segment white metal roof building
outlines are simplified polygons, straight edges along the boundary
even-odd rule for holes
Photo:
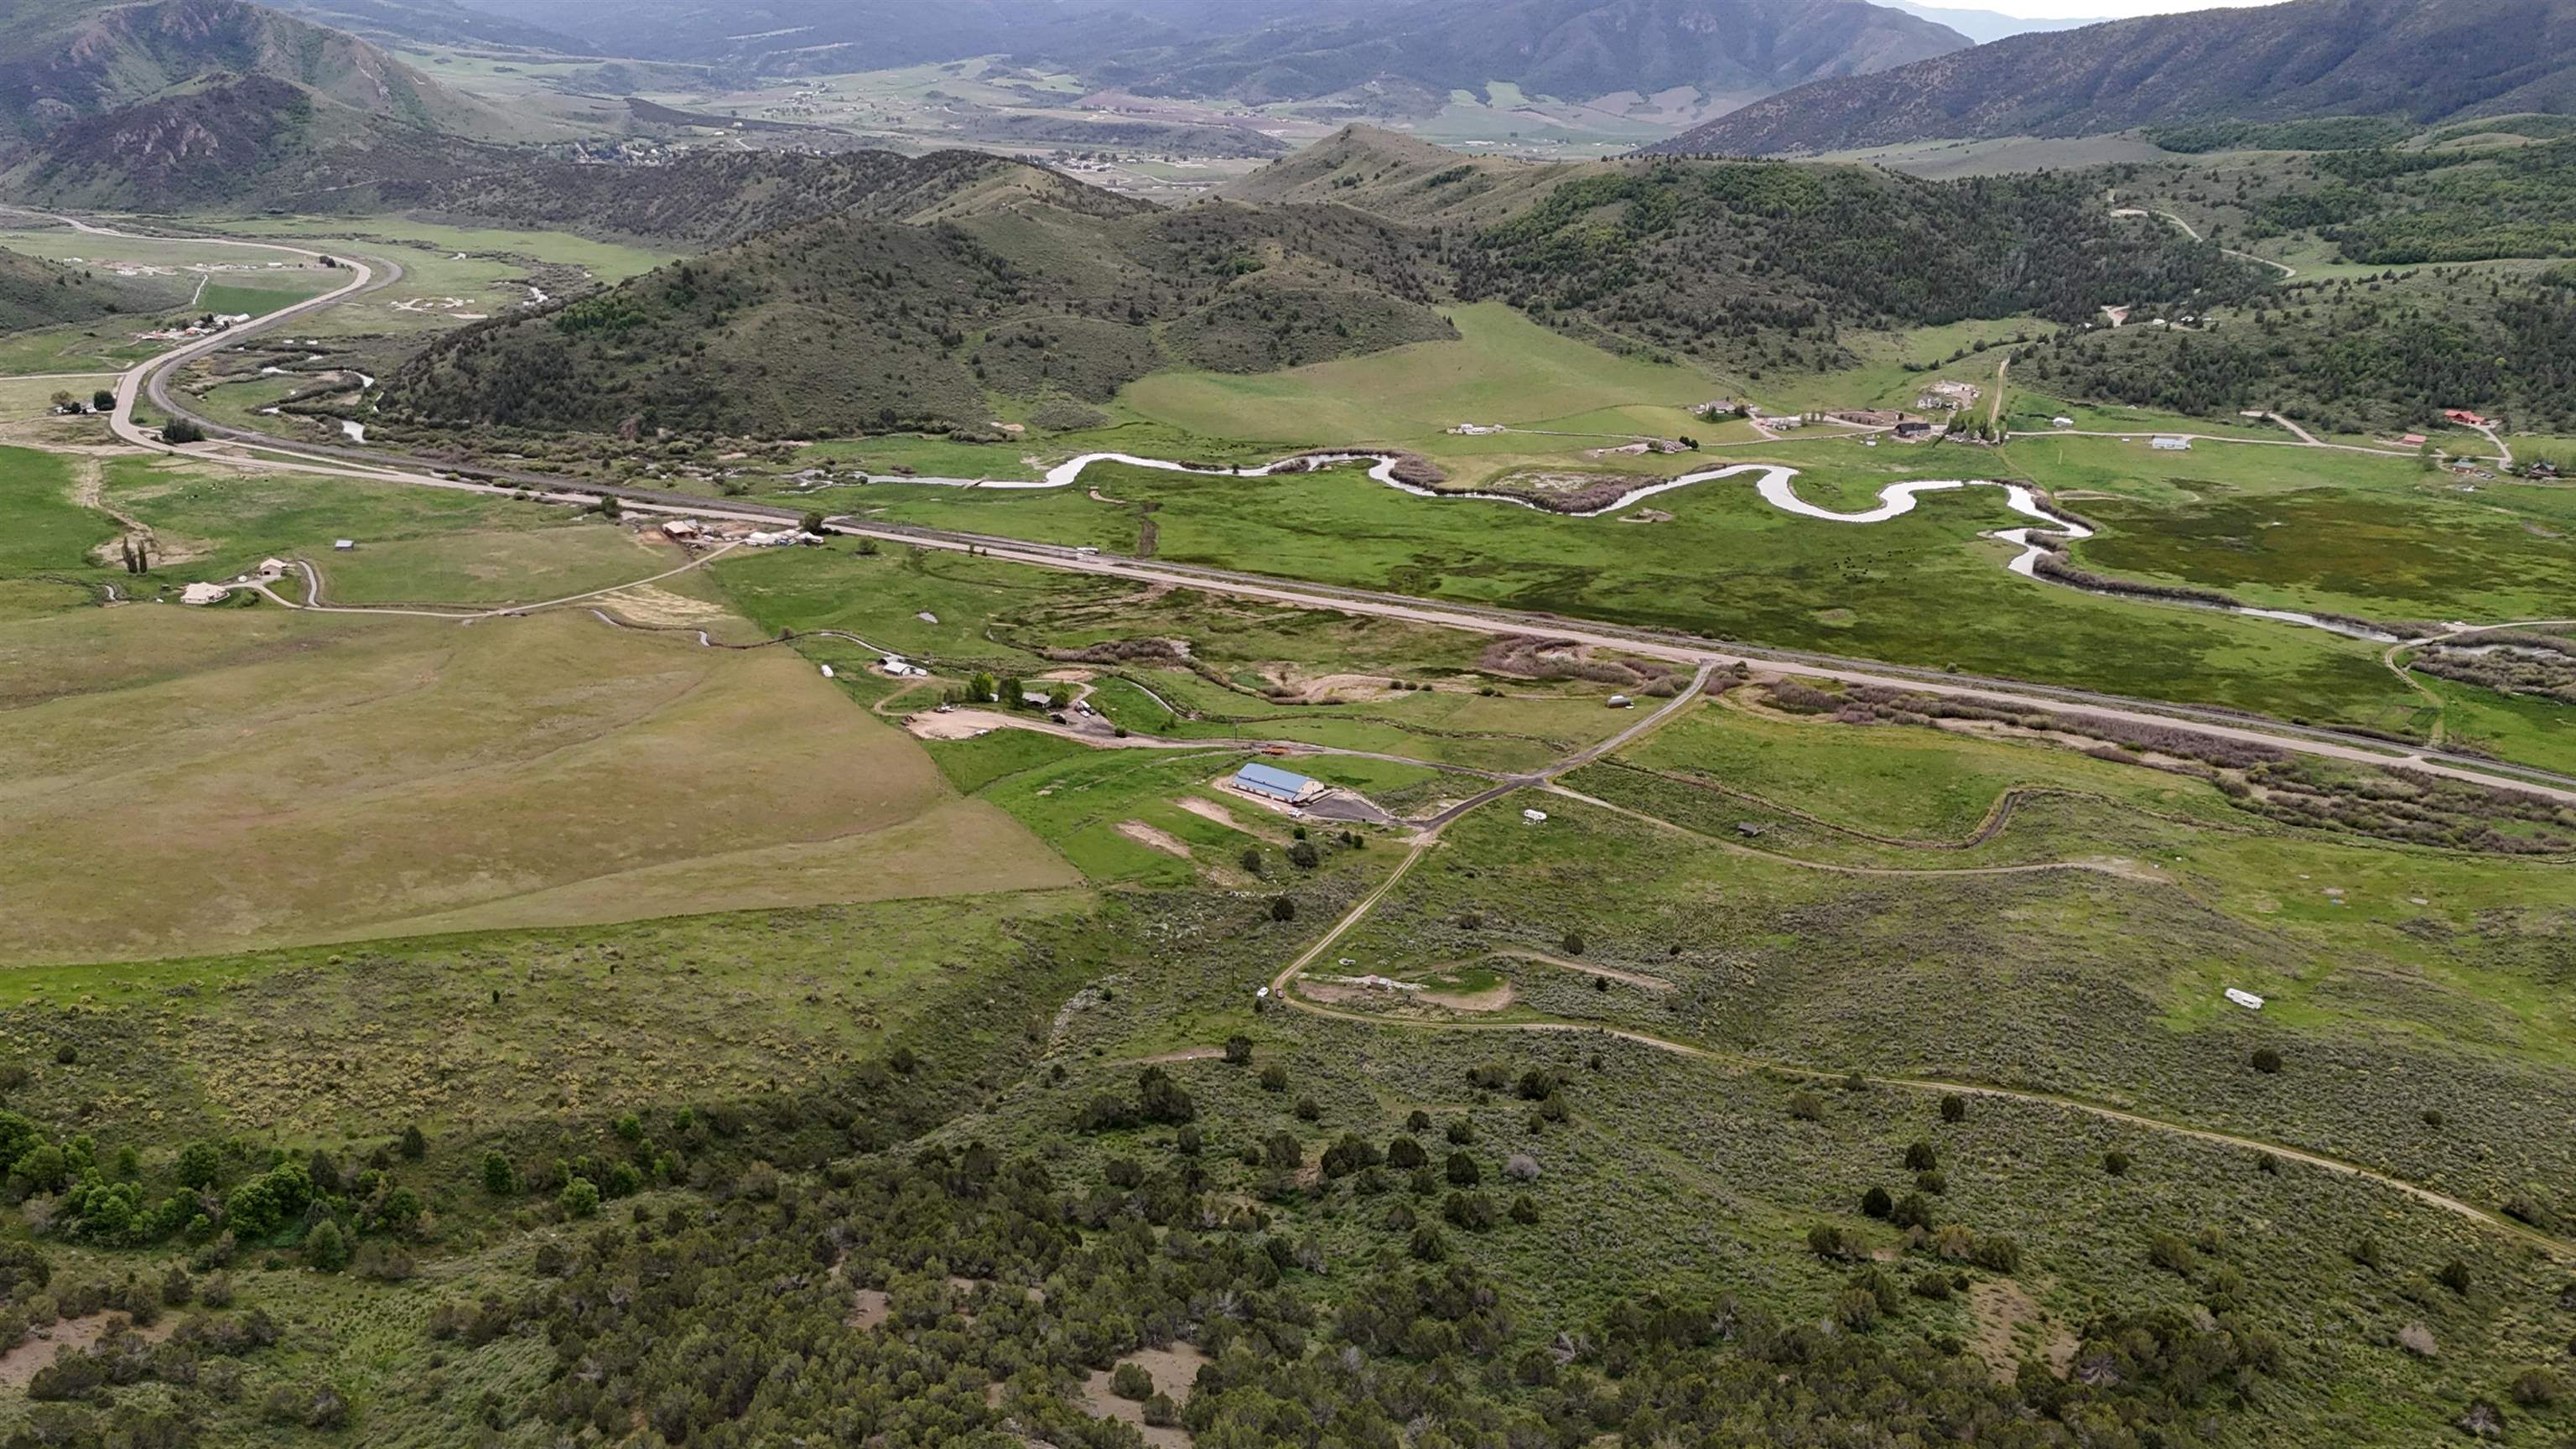
[[[1241,767],[1230,782],[1234,787],[1252,794],[1293,804],[1302,804],[1324,793],[1326,787],[1315,780],[1259,762],[1250,762]]]

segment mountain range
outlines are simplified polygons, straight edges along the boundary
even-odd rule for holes
[[[0,31],[0,137],[38,138],[80,120],[172,96],[210,82],[257,77],[289,84],[321,106],[458,135],[503,135],[515,130],[514,121],[488,104],[443,86],[357,37],[239,0],[156,0],[107,6],[73,0],[27,0],[10,6],[10,23]]]
[[[2219,120],[2271,121],[2318,116],[2383,116],[2419,124],[2470,116],[2567,111],[2576,105],[2576,0],[2291,0],[2257,8],[2207,10],[2100,24],[2062,33],[2024,34],[1873,74],[1823,80],[1757,101],[1648,150],[1672,154],[1818,153],[1939,139],[2100,134],[2138,127]]]
[[[1425,0],[1336,25],[1292,24],[1161,51],[1129,51],[1096,66],[1104,80],[1147,94],[1228,95],[1255,102],[1306,100],[1367,88],[1418,109],[1435,109],[1458,90],[1484,95],[1490,83],[1507,83],[1525,93],[1580,101],[1627,91],[1647,95],[1688,88],[1718,103],[1748,99],[1819,78],[1876,72],[1961,49],[1967,38],[1916,15],[1859,0]]]
[[[1852,0],[1408,0],[994,0],[773,0],[721,11],[683,0],[478,0],[514,21],[566,33],[624,56],[722,65],[767,74],[822,74],[996,54],[1069,67],[1101,84],[1157,95],[1304,101],[1353,91],[1418,111],[1496,82],[1567,101],[1692,87],[1713,101],[1739,101],[1821,77],[1868,73],[1962,48],[1968,37],[1904,9]]]

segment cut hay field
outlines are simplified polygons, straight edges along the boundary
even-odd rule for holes
[[[1073,884],[1073,872],[998,810],[956,797],[914,743],[855,707],[791,652],[703,650],[688,636],[618,632],[577,611],[476,624],[132,605],[9,624],[0,658],[18,685],[5,714],[15,746],[0,774],[9,874],[26,892],[0,929],[0,955],[15,961],[157,956],[427,931],[633,919],[719,909],[993,892]]]

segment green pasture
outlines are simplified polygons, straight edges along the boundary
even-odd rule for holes
[[[1159,557],[1510,608],[1690,630],[1713,636],[2170,698],[2399,731],[2415,728],[2411,699],[2365,645],[2315,631],[2198,610],[2095,597],[2006,574],[2006,549],[1978,535],[2019,522],[1989,490],[1930,495],[1911,514],[1867,527],[1796,517],[1759,501],[1748,478],[1714,481],[1652,500],[1672,521],[1649,524],[1563,517],[1474,499],[1427,500],[1375,485],[1354,468],[1262,479],[1210,478],[1104,466],[1091,481],[1114,498],[1158,501]],[[1123,518],[1068,491],[1033,495],[916,488],[907,499],[883,489],[888,518],[1115,549]],[[1827,507],[1868,497],[1894,478],[1938,476],[1946,455],[1888,446],[1863,463],[1814,466],[1815,452],[1798,453],[1800,494]],[[1818,444],[1861,454],[1856,443]]]

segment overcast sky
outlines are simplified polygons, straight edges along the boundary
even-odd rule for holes
[[[1985,9],[2032,19],[2110,19],[2168,12],[2273,3],[2278,0],[1920,0],[1927,5],[1953,5],[1957,8]]]

